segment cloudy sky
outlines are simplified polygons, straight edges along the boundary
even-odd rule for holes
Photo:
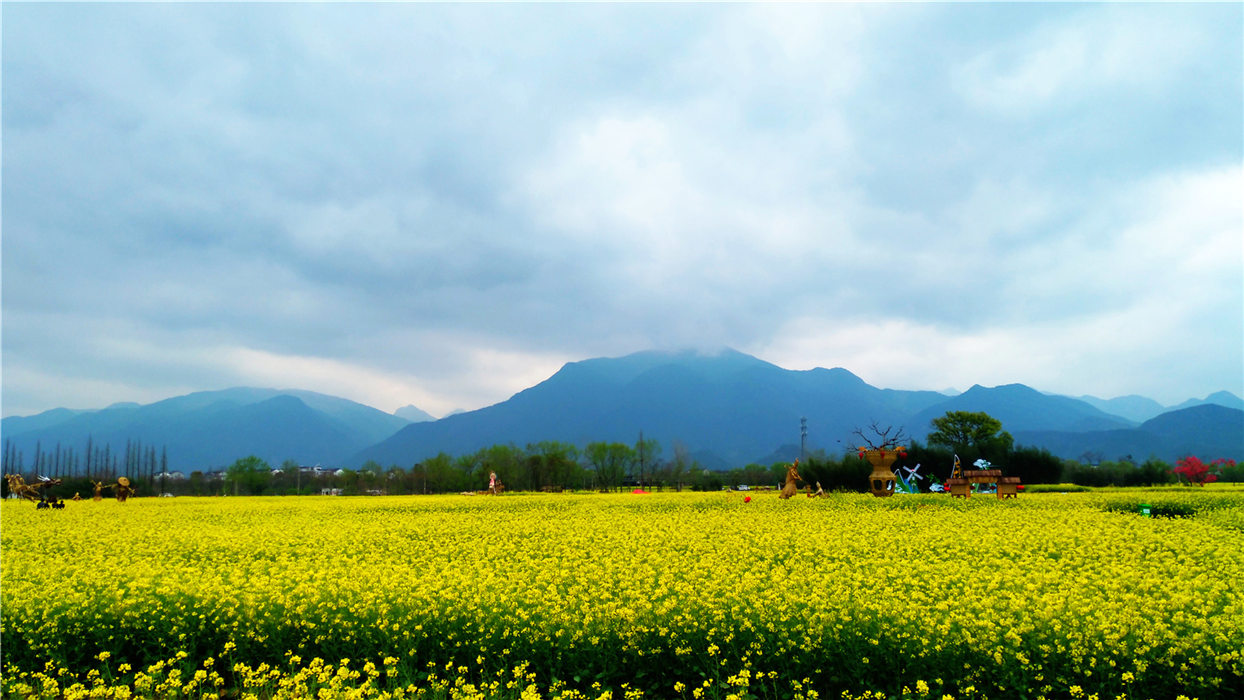
[[[1244,396],[1244,48],[1241,4],[562,5],[3,4],[3,415],[25,415],[59,406],[91,408],[240,385],[317,390],[389,410],[412,403],[436,415],[493,404],[548,377],[565,362],[650,349],[733,347],[789,369],[844,366],[875,386],[922,390],[1022,382],[1043,391],[1108,397],[1140,393],[1167,404],[1225,389]]]

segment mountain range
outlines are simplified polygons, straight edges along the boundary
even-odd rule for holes
[[[112,455],[121,455],[130,440],[167,452],[169,470],[217,469],[254,453],[276,466],[288,458],[303,464],[341,464],[362,449],[388,437],[410,422],[405,419],[349,400],[308,391],[249,388],[234,388],[225,390],[198,392],[145,405],[120,404],[99,410],[54,409],[34,416],[4,418],[0,426],[5,441],[24,456],[23,463],[31,466],[37,449],[47,454],[59,447],[75,450],[83,461],[88,438],[97,450],[107,445]]]
[[[953,397],[941,392],[875,388],[845,369],[788,370],[743,353],[725,350],[714,354],[654,351],[568,363],[550,378],[496,405],[435,419],[411,405],[390,414],[348,400],[307,391],[243,388],[195,393],[146,405],[127,404],[91,411],[56,409],[33,416],[5,418],[0,426],[10,454],[21,452],[30,466],[36,449],[48,454],[57,446],[82,452],[89,436],[95,446],[108,444],[115,455],[130,439],[167,449],[170,470],[218,469],[252,453],[276,465],[290,458],[302,464],[358,466],[369,460],[406,467],[438,453],[463,454],[499,443],[528,444],[552,439],[582,446],[595,441],[635,442],[639,435],[659,441],[669,458],[676,444],[709,469],[740,466],[799,448],[801,419],[806,419],[808,448],[840,453],[857,445],[853,432],[871,424],[901,426],[913,438],[924,439],[933,419],[953,410],[983,411],[1000,420],[1018,444],[1044,447],[1060,457],[1079,458],[1157,457],[1172,462],[1183,455],[1244,459],[1244,401],[1225,391],[1169,409],[1143,396],[1102,399],[1045,394],[1024,385],[975,386]]]

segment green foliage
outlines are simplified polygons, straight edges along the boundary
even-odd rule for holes
[[[463,485],[467,483],[467,479],[456,466],[452,457],[446,453],[442,452],[433,457],[425,460],[421,463],[416,465],[415,469],[420,479],[422,487],[424,493],[442,493],[463,490]]]
[[[811,454],[799,467],[800,473],[808,484],[815,490],[818,481],[825,492],[844,491],[862,492],[867,490],[868,478],[871,468],[866,461],[858,458],[855,454],[845,455],[838,460],[821,454]],[[915,464],[910,455],[904,463]]]
[[[1063,476],[1065,480],[1078,485],[1094,487],[1117,486],[1149,486],[1175,483],[1175,478],[1171,471],[1171,465],[1155,458],[1150,458],[1140,465],[1125,460],[1117,462],[1105,461],[1095,465],[1084,464],[1077,462],[1065,462]]]
[[[764,466],[756,464],[749,464],[742,468],[733,469],[725,473],[724,484],[733,487],[744,485],[754,486],[756,485],[780,487],[785,474],[786,463],[778,463],[770,466]]]
[[[290,494],[299,494],[302,483],[300,466],[295,460],[289,459],[285,459],[281,464],[279,468],[279,474],[274,474],[273,486],[279,493]]]
[[[600,488],[612,490],[617,490],[625,477],[632,470],[638,459],[638,452],[629,446],[619,442],[592,442],[585,447],[584,455],[595,470],[597,483]]]
[[[1031,494],[1046,493],[1077,493],[1091,491],[1088,487],[1070,483],[1049,483],[1045,484],[1035,484],[1025,488],[1025,493]]]
[[[1006,475],[1020,477],[1023,484],[1056,483],[1062,481],[1063,461],[1044,448],[1028,447],[1020,447],[1011,451],[1003,462]]]
[[[1219,481],[1224,482],[1233,482],[1235,483],[1244,482],[1244,462],[1238,462],[1231,460],[1222,460],[1219,466]]]
[[[654,473],[660,462],[661,446],[659,441],[650,438],[644,439],[641,432],[634,447],[636,454],[635,466],[639,472],[634,475],[637,482],[645,485],[653,481]]]
[[[487,486],[490,474],[495,473],[498,479],[506,488],[513,489],[521,488],[525,483],[524,468],[525,452],[513,444],[498,444],[483,449],[477,455],[478,465],[475,472],[474,483],[479,484],[481,489]]]
[[[963,458],[965,454],[970,451],[992,462],[996,462],[1012,449],[1014,441],[1010,434],[1002,430],[1002,425],[1000,421],[983,412],[950,411],[940,418],[932,419],[931,424],[934,429],[927,437],[929,445],[940,445],[954,450]]]
[[[538,489],[555,488],[565,488],[581,481],[582,468],[578,462],[578,448],[572,444],[555,441],[543,441],[527,445],[527,456],[524,462],[527,480],[531,487]]]
[[[271,467],[267,462],[256,456],[252,455],[238,460],[232,465],[226,469],[226,480],[229,484],[233,495],[261,495],[267,490],[272,478]]]

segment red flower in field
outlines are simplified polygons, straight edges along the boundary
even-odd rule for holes
[[[751,501],[751,497],[749,496],[745,496],[744,501],[744,503],[750,503]]]

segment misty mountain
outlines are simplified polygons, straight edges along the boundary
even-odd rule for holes
[[[1183,455],[1244,458],[1244,411],[1219,404],[1241,401],[1224,391],[1189,407],[1136,421],[1157,403],[1140,397],[1090,401],[1042,393],[1021,384],[971,388],[959,395],[875,388],[844,368],[791,371],[731,349],[712,354],[689,352],[646,352],[567,363],[556,374],[500,403],[482,409],[417,422],[336,397],[306,391],[242,388],[189,394],[146,405],[126,404],[93,411],[58,409],[33,416],[5,418],[0,429],[32,470],[35,450],[75,449],[81,464],[87,437],[121,455],[128,440],[140,440],[145,447],[167,448],[171,470],[218,469],[252,453],[277,466],[286,459],[329,466],[358,466],[368,460],[406,467],[441,452],[460,456],[501,442],[524,446],[542,441],[562,441],[580,446],[597,441],[635,442],[641,434],[662,444],[663,458],[672,458],[675,445],[706,468],[726,468],[798,454],[801,417],[807,417],[807,449],[839,454],[858,446],[853,431],[870,425],[901,426],[912,438],[925,439],[933,420],[949,411],[984,411],[999,419],[1020,445],[1044,447],[1063,457],[1098,456],[1112,460],[1129,454],[1139,461],[1153,454],[1169,462]],[[398,412],[415,418],[417,409],[408,406]]]
[[[29,417],[9,417],[0,422],[4,438],[23,454],[25,466],[32,469],[36,446],[46,454],[57,448],[73,449],[83,463],[88,437],[96,448],[108,445],[112,455],[123,456],[127,442],[134,440],[160,451],[167,447],[170,470],[218,469],[252,453],[276,465],[289,458],[306,464],[335,464],[371,444],[383,440],[408,423],[404,419],[352,401],[308,391],[236,388],[219,391],[199,392],[144,405],[128,404],[95,411],[71,411],[57,409]]]
[[[1017,431],[1013,433],[1017,443],[1044,447],[1056,456],[1084,461],[1115,460],[1128,457],[1138,462],[1153,457],[1172,463],[1184,456],[1195,455],[1205,460],[1219,458],[1244,459],[1244,411],[1212,403],[1203,403],[1187,408],[1169,411],[1149,420],[1134,428],[1083,432],[1051,431]]]
[[[400,408],[394,411],[394,415],[412,423],[432,421],[436,420],[436,418],[412,404]]]
[[[1010,384],[991,388],[975,385],[962,394],[930,406],[910,417],[908,421],[908,433],[921,440],[931,431],[931,421],[950,411],[984,412],[1001,421],[1005,430],[1013,434],[1017,430],[1031,431],[1054,430],[1077,432],[1135,427],[1135,423],[1114,415],[1108,414],[1082,401],[1063,396],[1044,394],[1022,384]]]
[[[1118,397],[1106,400],[1086,395],[1077,398],[1082,401],[1106,413],[1115,415],[1129,420],[1138,424],[1169,410],[1156,401],[1143,396],[1133,395]]]
[[[1175,410],[1204,405],[1218,405],[1237,409],[1244,410],[1244,400],[1227,391],[1220,391],[1209,395],[1204,399],[1190,399],[1174,407]]]
[[[61,424],[89,411],[60,408],[56,408],[42,413],[30,416],[16,416],[3,419],[3,431],[5,436],[35,431]]]
[[[897,392],[873,388],[845,369],[791,371],[729,349],[715,354],[643,352],[619,358],[603,358],[569,363],[551,377],[497,405],[432,422],[409,425],[389,439],[356,455],[352,463],[373,459],[381,463],[407,465],[443,451],[456,455],[498,443],[528,444],[549,439],[581,445],[594,441],[617,441],[633,444],[640,435],[660,442],[668,452],[677,441],[690,452],[709,451],[728,465],[743,464],[799,437],[800,417],[807,416],[812,438],[827,446],[849,439],[852,430],[866,420],[891,421],[947,397],[933,392]]]
[[[443,451],[455,456],[499,443],[524,445],[549,439],[581,445],[594,441],[617,441],[633,444],[640,434],[660,441],[668,453],[676,442],[705,463],[735,466],[762,460],[799,441],[800,417],[807,417],[809,448],[839,453],[857,446],[853,431],[871,424],[903,426],[909,435],[921,439],[929,432],[931,420],[953,410],[984,411],[1000,419],[1008,431],[1080,432],[1135,428],[1136,423],[1068,397],[1047,395],[1019,384],[990,388],[976,386],[953,398],[938,392],[877,389],[843,368],[790,371],[733,350],[713,354],[644,352],[619,358],[601,358],[568,364],[545,381],[495,405],[433,422],[408,425],[390,438],[354,456],[352,465],[368,460],[407,466]]]
[[[1175,406],[1167,407],[1147,397],[1132,395],[1105,400],[1090,396],[1080,396],[1079,399],[1105,412],[1131,420],[1138,424],[1167,412],[1203,405],[1215,405],[1244,410],[1244,400],[1227,391],[1219,391],[1201,399],[1191,398]]]

